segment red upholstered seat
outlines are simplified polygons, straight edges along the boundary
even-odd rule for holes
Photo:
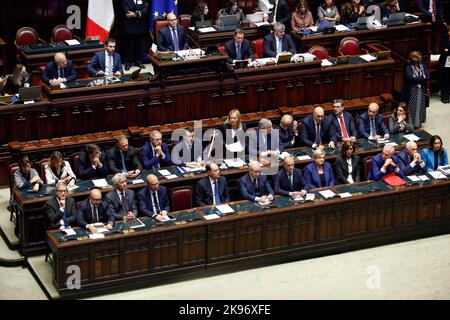
[[[255,59],[262,58],[263,56],[263,39],[257,39],[252,41],[252,45],[254,49],[254,55]]]
[[[58,25],[53,29],[52,34],[51,42],[54,43],[63,42],[66,40],[70,40],[74,38],[72,30],[70,29],[65,25]]]
[[[156,35],[155,39],[159,38],[158,37],[159,31],[164,27],[168,25],[168,21],[166,20],[155,20],[155,35]]]
[[[16,34],[16,39],[15,41],[16,45],[27,45],[34,44],[38,43],[38,39],[37,32],[32,28],[28,27],[24,27],[20,29],[19,29]]]
[[[353,37],[346,37],[341,40],[339,50],[340,55],[357,55],[361,54],[360,41],[357,39]]]
[[[172,210],[175,211],[189,209],[193,207],[193,199],[192,201],[193,193],[192,188],[184,186],[182,187],[176,187],[172,189],[171,194],[172,206]]]
[[[309,49],[309,53],[310,53],[316,56],[317,58],[322,59],[328,59],[329,57],[329,55],[327,49],[322,46],[316,45],[318,46],[314,46]]]
[[[218,47],[218,48],[220,52],[225,53],[225,46],[223,45],[221,46]]]
[[[191,16],[192,15],[186,14],[181,14],[180,16],[181,24],[183,27],[185,32],[187,32],[190,26]]]

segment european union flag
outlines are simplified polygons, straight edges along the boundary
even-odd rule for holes
[[[162,17],[165,18],[168,13],[172,13],[172,12],[177,15],[178,4],[178,0],[153,0],[152,3],[151,7],[150,22],[150,28],[153,33],[154,27],[154,21],[158,18]]]

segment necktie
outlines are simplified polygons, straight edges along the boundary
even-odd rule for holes
[[[62,72],[61,68],[58,68],[58,77],[61,78],[62,76]]]
[[[153,167],[154,170],[158,169],[159,167],[160,169],[160,165],[159,160]],[[156,151],[153,147],[153,153],[154,157],[157,157],[156,152]]]
[[[121,153],[120,151],[122,163],[122,172],[127,172],[125,160],[125,155],[122,151]]]
[[[126,198],[124,193],[122,190],[121,194],[121,198],[122,208],[125,214],[125,216],[128,212],[128,210],[126,202]]]
[[[288,176],[290,184],[290,188],[292,192],[293,190],[293,174],[291,173],[289,173]]]
[[[95,223],[99,221],[98,215],[98,211],[97,207],[94,207],[93,209],[93,213],[92,222]]]
[[[218,184],[218,180],[217,179],[214,183],[214,190],[215,188],[214,195],[214,199],[215,205],[217,205],[221,204],[219,188]]]
[[[254,180],[255,190],[258,194],[259,193],[259,189],[258,180],[256,179]]]
[[[236,49],[236,54],[237,60],[242,60],[241,49],[241,45],[239,44],[237,44]]]
[[[153,198],[153,202],[155,210],[156,215],[157,214],[160,214],[161,210],[160,209],[159,203],[156,192],[152,192]]]
[[[375,122],[374,118],[371,118],[370,123],[370,137],[374,137],[376,134]]]
[[[281,53],[282,51],[282,39],[280,38],[276,38],[277,40],[277,53]]]
[[[113,73],[113,59],[111,54],[107,54],[107,61],[106,74],[108,75],[112,75]]]
[[[322,144],[321,140],[320,125],[321,124],[316,124],[316,134],[315,143],[316,145],[320,145]]]
[[[179,43],[177,33],[175,28],[173,28],[172,31],[174,47],[174,51],[179,51]]]
[[[341,115],[337,118],[339,118],[340,127],[341,129],[342,135],[344,139],[348,139],[348,135],[345,125],[343,117],[343,115]]]

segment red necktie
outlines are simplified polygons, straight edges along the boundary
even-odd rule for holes
[[[339,121],[341,129],[342,134],[344,139],[348,139],[348,135],[345,125],[342,114],[341,116],[337,117],[339,118]]]

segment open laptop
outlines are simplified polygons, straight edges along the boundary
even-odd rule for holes
[[[203,21],[196,21],[195,26],[196,29],[206,28],[208,27],[212,27],[212,21],[210,20],[205,20]]]
[[[219,17],[217,29],[220,31],[233,31],[237,28],[239,27],[239,16],[237,15],[225,15],[227,16],[223,16]]]
[[[406,13],[404,12],[399,12],[395,13],[391,13],[389,16],[388,20],[383,23],[388,26],[393,26],[404,25],[407,23],[404,21]]]
[[[31,86],[29,87],[23,87],[19,88],[19,100],[24,101],[39,99],[41,96],[41,87],[39,86]]]
[[[354,26],[356,30],[364,30],[368,29],[368,28],[367,24],[369,16],[365,16],[367,17],[358,17],[356,24]]]
[[[258,13],[248,14],[246,16],[246,20],[250,23],[256,23],[263,22],[264,18],[264,12],[256,12]]]

